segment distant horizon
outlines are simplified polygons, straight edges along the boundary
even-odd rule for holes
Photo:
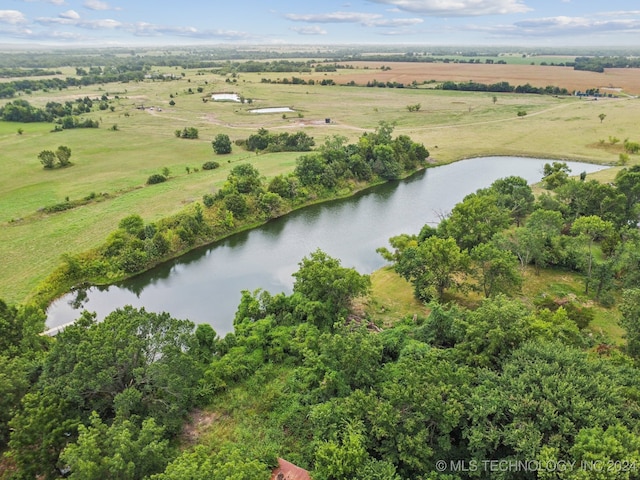
[[[62,44],[38,44],[6,43],[0,42],[0,50],[9,51],[45,51],[50,50],[87,51],[132,50],[136,51],[159,50],[208,50],[225,49],[271,51],[281,51],[289,49],[298,53],[308,50],[314,50],[313,54],[319,49],[331,50],[350,49],[361,49],[365,52],[370,53],[377,49],[381,49],[382,54],[391,54],[393,49],[397,48],[399,54],[408,49],[419,49],[428,53],[434,53],[429,50],[447,50],[446,55],[454,55],[453,50],[459,50],[462,55],[471,53],[493,55],[500,53],[509,54],[560,55],[579,55],[588,52],[605,54],[614,51],[631,55],[640,55],[640,46],[617,45],[603,46],[575,46],[553,47],[542,45],[475,45],[453,44],[385,43],[330,43],[302,44],[298,43],[271,45],[257,44],[214,43],[208,44],[130,44],[99,46],[86,46]]]
[[[234,45],[239,47],[250,45],[276,46],[297,45],[426,45],[430,46],[465,45],[479,47],[518,46],[522,48],[637,48],[640,35],[640,9],[631,9],[627,0],[610,0],[604,4],[570,0],[328,0],[318,3],[301,3],[290,0],[218,2],[214,4],[197,0],[159,6],[148,0],[8,0],[0,11],[0,44],[5,48],[142,48]]]

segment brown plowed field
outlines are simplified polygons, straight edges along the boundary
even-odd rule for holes
[[[570,67],[529,65],[488,64],[425,63],[400,62],[346,62],[345,65],[350,65],[355,68],[319,75],[312,75],[318,79],[332,78],[338,83],[343,84],[352,81],[361,85],[375,79],[380,82],[394,82],[410,84],[415,80],[419,83],[430,80],[443,81],[472,81],[488,84],[505,81],[515,86],[528,83],[536,87],[557,86],[571,91],[597,88],[618,89],[633,95],[640,94],[640,69],[608,69],[603,73],[577,71]],[[382,66],[391,67],[389,71],[381,71]]]

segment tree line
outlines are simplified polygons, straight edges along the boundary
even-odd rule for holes
[[[574,70],[578,70],[591,71],[600,73],[604,72],[604,68],[640,68],[640,59],[632,56],[585,56],[577,57],[575,60]]]
[[[107,104],[108,98],[104,94],[100,101],[93,100],[87,97],[77,99],[73,102],[68,100],[64,104],[57,102],[48,102],[43,109],[31,105],[27,100],[21,99],[14,100],[9,102],[0,108],[0,120],[23,123],[44,122],[56,122],[61,129],[82,128],[99,128],[99,122],[94,120],[88,119],[79,120],[77,117],[81,114],[91,112],[95,102],[102,109],[107,108]]]
[[[472,81],[462,82],[446,81],[436,87],[436,88],[444,90],[475,91],[498,92],[509,92],[531,94],[562,95],[569,95],[568,89],[555,86],[535,87],[528,83],[523,85],[512,86],[508,82],[504,81],[493,84],[485,84]]]

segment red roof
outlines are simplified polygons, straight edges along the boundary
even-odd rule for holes
[[[271,480],[311,480],[309,472],[281,458],[278,458],[279,466],[273,470]]]

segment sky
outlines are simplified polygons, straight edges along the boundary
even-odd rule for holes
[[[603,46],[637,47],[640,43],[640,0],[417,0],[223,0],[159,0],[3,0],[0,4],[0,44],[25,46],[46,45],[77,47],[217,45],[309,45],[381,44],[493,46],[537,46],[544,47]]]

